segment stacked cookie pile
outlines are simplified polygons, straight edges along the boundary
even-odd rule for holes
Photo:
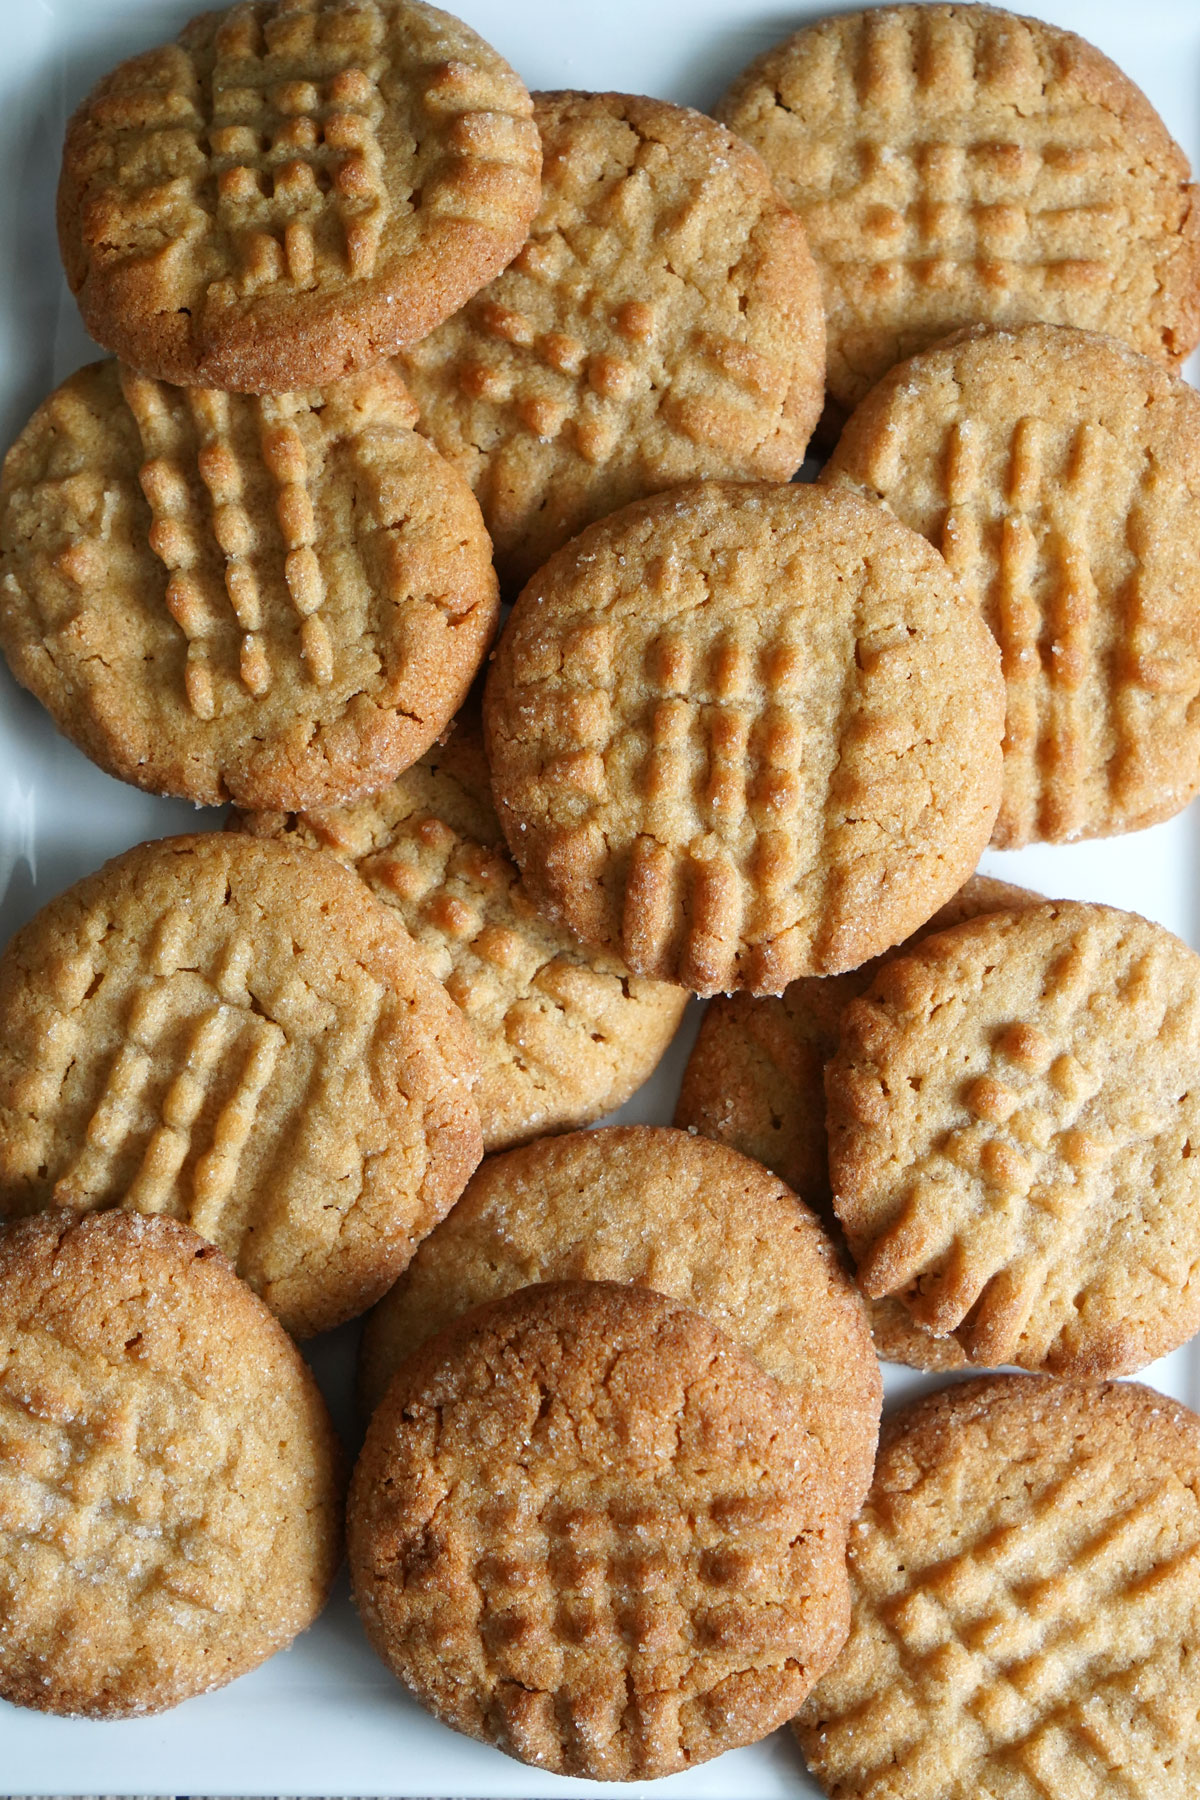
[[[473,31],[416,0],[252,0],[115,69],[71,120],[58,199],[62,256],[88,328],[118,358],[79,371],[42,405],[8,455],[0,488],[0,641],[17,676],[100,766],[151,791],[235,806],[227,831],[140,845],[50,903],[0,959],[0,1692],[24,1704],[100,1716],[159,1709],[254,1666],[317,1615],[340,1553],[341,1460],[324,1408],[291,1341],[362,1315],[365,1443],[348,1492],[350,1569],[366,1634],[403,1683],[448,1724],[548,1770],[606,1780],[660,1776],[759,1738],[792,1715],[811,1767],[836,1795],[1080,1794],[1192,1792],[1196,1778],[1200,1422],[1145,1390],[1114,1387],[1200,1327],[1194,1159],[1200,1121],[1200,959],[1163,929],[1106,906],[1052,901],[974,874],[984,848],[1128,832],[1172,815],[1200,789],[1200,402],[1174,370],[1200,337],[1200,229],[1186,164],[1142,94],[1071,33],[979,6],[887,6],[806,27],[740,75],[712,119],[650,98],[527,91]],[[673,1126],[584,1129],[625,1101],[659,1063],[691,994],[710,997]],[[879,1434],[881,1355],[925,1370],[1021,1366],[935,1395]],[[791,483],[810,441],[842,430],[815,484]],[[479,689],[505,589],[515,602]]]

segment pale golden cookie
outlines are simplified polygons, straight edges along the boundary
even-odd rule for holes
[[[152,791],[182,795],[199,803],[289,807],[334,803],[370,791],[416,760],[444,728],[464,697],[493,635],[499,602],[488,537],[466,483],[413,431],[413,406],[397,376],[385,369],[315,392],[248,398],[154,382],[108,361],[79,370],[39,408],[5,460],[0,490],[0,643],[18,679],[46,705],[60,729],[106,770]]]
[[[522,593],[494,656],[485,696],[485,725],[497,812],[531,895],[585,940],[614,948],[634,970],[708,993],[741,988],[778,994],[795,977],[851,969],[906,936],[944,903],[973,869],[992,827],[999,788],[1003,687],[995,645],[932,548],[881,508],[852,494],[803,486],[711,482],[686,486],[632,505],[591,527],[551,559]]]
[[[647,1779],[682,1769],[765,1735],[792,1712],[844,1642],[848,1612],[843,1498],[828,1478],[808,1407],[707,1322],[654,1292],[609,1284],[563,1283],[526,1289],[478,1309],[437,1337],[404,1366],[372,1421],[350,1490],[349,1553],[355,1596],[369,1639],[390,1666],[443,1721],[544,1770],[594,1779]]]
[[[366,1407],[377,1405],[397,1368],[429,1337],[471,1307],[532,1283],[562,1280],[627,1281],[677,1299],[749,1350],[765,1371],[806,1394],[829,1466],[844,1469],[850,1512],[859,1505],[871,1478],[882,1390],[860,1300],[814,1216],[768,1171],[731,1149],[669,1129],[633,1125],[546,1139],[484,1162],[458,1202],[367,1322],[359,1382]]]
[[[341,1457],[320,1392],[289,1338],[216,1248],[173,1220],[114,1213],[84,1218],[56,1212],[0,1229],[0,1694],[12,1702],[52,1712],[111,1718],[162,1711],[254,1668],[313,1622],[323,1606],[341,1555]]]
[[[396,909],[427,965],[462,1010],[475,1039],[481,1070],[477,1094],[485,1151],[498,1150],[548,1131],[586,1124],[624,1103],[653,1071],[675,1032],[688,998],[684,989],[630,975],[615,957],[588,947],[535,911],[509,855],[493,806],[477,707],[471,702],[457,717],[448,738],[381,793],[347,808],[299,814],[239,815],[240,828],[329,851],[360,874],[377,898]]]
[[[706,1010],[682,1082],[673,1123],[728,1145],[770,1168],[815,1209],[839,1242],[842,1234],[832,1208],[826,1142],[824,1068],[836,1050],[843,1007],[866,991],[883,961],[906,950],[907,944],[855,970],[837,977],[803,979],[790,985],[780,997],[725,996],[714,999]],[[885,1297],[869,1303],[873,1341],[880,1357],[930,1371],[962,1366],[967,1359],[955,1339],[936,1338],[916,1324],[898,1301]],[[907,943],[983,913],[1038,904],[1040,898],[1010,884],[975,875]]]
[[[723,127],[693,110],[634,95],[561,92],[534,96],[534,117],[545,146],[541,203],[526,244],[512,264],[448,322],[405,352],[400,364],[421,410],[421,428],[468,479],[481,503],[504,581],[519,586],[559,547],[590,522],[647,493],[705,475],[787,480],[798,467],[823,404],[824,322],[818,278],[800,221],[779,199],[759,158]]]
[[[1110,338],[1055,326],[1031,325],[1016,331],[976,328],[897,367],[874,388],[851,418],[821,479],[876,498],[940,549],[969,599],[980,606],[1001,648],[1007,693],[1003,799],[992,842],[1012,848],[1036,839],[1061,841],[1138,829],[1178,812],[1200,788],[1200,582],[1200,396],[1181,379]]]
[[[389,1288],[421,1238],[453,1204],[481,1155],[473,1050],[458,1011],[428,974],[399,921],[330,857],[232,834],[215,833],[138,846],[65,892],[14,937],[0,961],[0,1218],[59,1206],[172,1214],[220,1246],[290,1331],[305,1336],[360,1313]]]
[[[1200,213],[1186,158],[1140,90],[1102,53],[1070,31],[983,5],[901,5],[843,14],[811,24],[764,54],[741,74],[717,106],[718,115],[762,155],[782,196],[803,218],[823,284],[828,326],[828,387],[836,407],[849,411],[890,367],[954,329],[979,322],[1014,325],[1040,320],[1110,333],[1144,353],[1176,366],[1200,339]]]
[[[1200,1176],[1200,957],[1162,927],[1109,907],[1055,901],[1018,913],[993,913],[932,937],[884,966],[867,994],[843,1011],[838,1052],[826,1073],[832,1194],[867,1295],[898,1294],[918,1322],[941,1334],[953,1331],[973,1361],[1096,1375],[1130,1374],[1185,1341],[1200,1325]]]
[[[495,274],[518,251],[538,203],[541,154],[528,93],[511,68],[464,23],[417,0],[254,0],[193,18],[176,41],[131,58],[98,82],[68,124],[58,199],[59,240],[67,275],[91,336],[145,373],[170,381],[249,393],[320,385],[370,366],[430,330]]]
[[[1158,1392],[1137,1385],[1011,1376],[972,1381],[930,1396],[886,1423],[873,1492],[850,1537],[853,1624],[846,1648],[797,1716],[795,1730],[813,1775],[838,1800],[1194,1800],[1200,1777],[1200,1419]]]

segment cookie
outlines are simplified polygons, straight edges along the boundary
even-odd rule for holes
[[[291,808],[344,801],[384,783],[423,754],[461,704],[495,630],[499,601],[487,534],[466,483],[413,431],[413,407],[397,376],[384,370],[316,392],[249,398],[166,386],[108,361],[79,370],[42,405],[7,456],[0,485],[0,643],[16,676],[49,710],[58,726],[105,770],[151,791],[185,796],[199,803]]]
[[[1160,926],[1110,907],[1056,901],[1018,913],[993,913],[932,937],[882,969],[865,998],[851,1002],[842,1014],[839,1048],[826,1073],[832,1195],[867,1295],[897,1294],[919,1322],[941,1335],[952,1331],[973,1361],[1090,1375],[1130,1374],[1183,1342],[1200,1326],[1200,1179],[1191,1171],[1200,1136],[1200,957]]]
[[[887,1423],[871,1498],[851,1532],[852,1628],[846,1649],[800,1711],[794,1728],[814,1776],[838,1800],[970,1800],[986,1794],[1016,1800],[1191,1800],[1200,1782],[1200,1419],[1179,1404],[1139,1385],[1011,1376],[971,1381],[925,1398]]]
[[[114,1213],[86,1217],[58,1211],[0,1229],[0,1695],[23,1706],[99,1719],[158,1712],[253,1669],[312,1623],[324,1604],[341,1556],[341,1456],[324,1404],[310,1372],[287,1336],[218,1250],[173,1220]]]
[[[1006,849],[1039,840],[1064,841],[1139,829],[1177,813],[1200,788],[1200,578],[1193,547],[1200,534],[1200,395],[1158,363],[1109,338],[1057,326],[1031,325],[1015,331],[979,327],[898,366],[879,383],[854,414],[821,478],[876,498],[939,548],[971,601],[980,606],[1001,648],[1007,695],[1003,798],[992,841]]]
[[[527,242],[514,261],[453,318],[403,353],[399,364],[421,410],[421,428],[472,484],[492,535],[502,580],[519,587],[561,545],[592,521],[645,494],[706,475],[788,480],[799,466],[824,400],[824,322],[819,283],[801,222],[780,200],[760,159],[726,129],[691,109],[631,95],[560,92],[534,96],[534,115],[544,146],[541,203]]]
[[[1200,340],[1200,213],[1186,158],[1140,90],[1091,44],[1057,26],[981,5],[900,5],[848,13],[810,25],[768,51],[738,77],[715,110],[761,154],[781,195],[802,217],[821,276],[827,313],[829,394],[844,417],[892,365],[963,325],[1046,321],[1110,334],[1175,367]]]
[[[67,278],[92,337],[149,376],[185,385],[263,394],[321,385],[372,365],[429,331],[499,271],[520,248],[538,203],[541,151],[528,93],[511,68],[464,23],[417,0],[256,0],[193,18],[175,42],[135,56],[104,77],[77,109],[67,128],[58,198],[59,239]]]
[[[567,1280],[631,1282],[669,1296],[699,1313],[749,1351],[768,1373],[807,1395],[829,1466],[845,1469],[850,1511],[856,1510],[871,1478],[882,1392],[861,1303],[816,1219],[778,1179],[734,1150],[669,1129],[633,1125],[547,1138],[483,1163],[463,1195],[366,1323],[359,1388],[368,1409],[377,1405],[397,1369],[422,1343],[468,1309],[532,1283]]]
[[[764,1735],[785,1719],[836,1655],[846,1631],[845,1516],[829,1483],[807,1409],[708,1322],[653,1292],[618,1285],[565,1283],[529,1288],[477,1310],[434,1339],[404,1367],[372,1422],[352,1483],[348,1517],[350,1566],[356,1601],[371,1643],[423,1704],[450,1725],[547,1771],[596,1779],[648,1779],[690,1766]]]
[[[724,996],[714,999],[706,1010],[684,1074],[674,1118],[674,1125],[728,1145],[770,1168],[812,1207],[838,1242],[842,1235],[832,1207],[826,1142],[824,1068],[836,1050],[843,1007],[866,991],[882,963],[907,948],[900,949],[841,976],[796,981],[779,997]],[[880,1357],[928,1371],[962,1366],[967,1359],[955,1339],[935,1337],[917,1325],[896,1299],[880,1298],[869,1303],[873,1340]],[[975,875],[907,942],[911,943],[983,913],[1038,904],[1039,898],[1018,887]]]
[[[485,695],[485,726],[497,811],[530,895],[583,939],[615,949],[633,970],[708,994],[739,988],[776,994],[800,975],[841,973],[898,942],[945,902],[972,870],[991,830],[999,789],[1003,688],[995,646],[932,548],[881,508],[852,494],[803,486],[709,482],[678,488],[633,505],[591,527],[553,557],[521,594],[494,657]]]
[[[332,859],[301,849],[220,833],[140,845],[66,891],[17,934],[0,960],[0,1218],[58,1206],[171,1214],[219,1245],[292,1333],[306,1336],[362,1312],[391,1286],[419,1240],[453,1204],[481,1155],[472,1047],[458,1011],[428,974],[398,920]]]
[[[395,908],[424,960],[462,1010],[475,1040],[481,1071],[476,1093],[486,1151],[498,1150],[545,1132],[586,1124],[624,1103],[651,1073],[672,1039],[688,999],[684,989],[632,976],[614,956],[587,947],[534,909],[507,850],[493,806],[477,705],[469,704],[455,721],[449,737],[381,793],[346,808],[299,814],[248,814],[235,820],[244,830],[329,851],[358,872],[378,899]]]

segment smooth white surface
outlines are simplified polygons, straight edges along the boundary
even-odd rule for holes
[[[816,1794],[789,1733],[655,1784],[595,1784],[540,1775],[440,1727],[405,1697],[365,1644],[343,1586],[316,1627],[292,1649],[230,1687],[152,1720],[110,1724],[54,1720],[0,1703],[0,1785],[8,1794],[262,1794],[514,1796],[663,1794],[763,1800]],[[203,0],[0,0],[0,428],[0,443],[8,443],[52,386],[94,354],[61,277],[54,236],[53,198],[64,119],[94,79],[118,59],[171,37]],[[708,107],[750,56],[828,8],[755,0],[463,0],[457,10],[514,63],[531,87],[614,88]],[[0,943],[42,903],[120,849],[147,838],[219,825],[221,815],[142,795],[102,775],[57,734],[47,718],[0,666]],[[1156,918],[1200,948],[1196,807],[1178,819],[1134,838],[986,857],[984,868],[1052,895],[1106,900]],[[1194,0],[1052,0],[1039,15],[1088,35],[1144,88],[1195,165],[1200,161],[1200,9]],[[356,1331],[349,1327],[307,1348],[351,1442],[349,1395]],[[620,1116],[668,1122],[698,1011],[695,1006],[663,1069]],[[1177,1398],[1200,1407],[1200,1355],[1189,1345],[1142,1376]],[[889,1399],[939,1383],[888,1369]]]

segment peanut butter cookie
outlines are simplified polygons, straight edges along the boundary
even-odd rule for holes
[[[320,1392],[292,1342],[217,1249],[174,1220],[112,1213],[84,1218],[58,1211],[0,1229],[0,1694],[19,1705],[107,1719],[160,1711],[253,1669],[313,1622],[323,1606],[341,1556],[341,1457]]]
[[[400,364],[421,410],[421,429],[472,483],[493,539],[502,580],[517,587],[584,525],[645,494],[705,475],[788,480],[798,467],[824,400],[824,322],[818,278],[800,222],[776,195],[761,160],[725,128],[689,109],[627,94],[536,94],[533,113],[544,144],[541,205],[517,259],[450,320],[403,354]]]
[[[330,857],[233,834],[217,833],[138,846],[65,892],[18,933],[0,959],[0,1218],[60,1207],[171,1214],[219,1245],[291,1332],[306,1336],[361,1312],[391,1286],[419,1240],[454,1202],[481,1155],[473,1050],[459,1012],[427,973],[398,920]]]
[[[192,19],[175,42],[132,57],[99,82],[68,124],[58,199],[59,238],[67,277],[92,337],[148,375],[176,383],[257,394],[321,385],[376,363],[445,319],[516,254],[538,203],[541,154],[528,93],[511,68],[464,23],[417,0],[254,0]]]
[[[413,431],[413,406],[398,378],[385,369],[316,393],[250,398],[167,386],[108,361],[79,370],[42,405],[7,456],[0,485],[0,642],[17,678],[46,705],[59,727],[107,771],[148,789],[211,804],[293,807],[346,800],[384,783],[422,754],[460,706],[491,639],[500,605],[487,534],[466,483]]]
[[[1133,1373],[1184,1341],[1200,1325],[1200,1179],[1193,1172],[1200,1139],[1200,957],[1163,928],[1108,906],[1058,902],[979,918],[932,937],[885,965],[866,994],[843,1011],[839,1047],[826,1075],[833,1197],[867,1295],[897,1294],[920,1323],[941,1334],[953,1332],[972,1361],[1092,1375]]]
[[[852,969],[911,933],[971,874],[993,825],[999,789],[1003,691],[996,646],[933,549],[881,507],[848,492],[804,486],[708,482],[670,490],[599,521],[557,553],[521,594],[494,658],[485,695],[485,725],[497,811],[531,896],[587,941],[615,949],[634,970],[709,994],[739,988],[778,994],[795,977]]]
[[[843,417],[890,367],[954,329],[979,322],[1013,325],[1042,320],[1108,333],[1176,367],[1200,339],[1200,213],[1186,158],[1144,95],[1108,58],[1073,32],[984,5],[890,5],[820,20],[769,50],[739,76],[717,107],[720,118],[761,153],[782,196],[802,216],[821,275],[828,317],[828,392]]]
[[[351,1486],[348,1551],[356,1601],[370,1640],[390,1667],[446,1723],[545,1770],[595,1779],[649,1779],[687,1767],[766,1734],[788,1717],[837,1653],[847,1627],[846,1514],[803,1403],[706,1321],[647,1289],[606,1284],[564,1283],[525,1289],[472,1312],[407,1362],[374,1417]]]

